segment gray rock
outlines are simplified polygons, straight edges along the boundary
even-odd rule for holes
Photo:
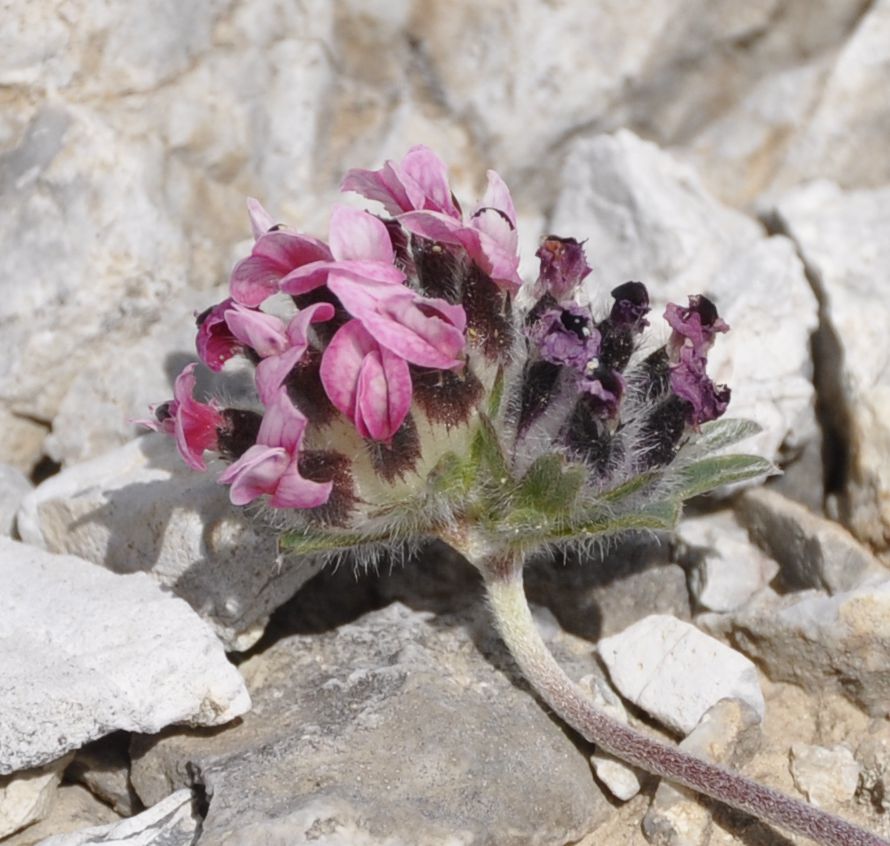
[[[51,808],[65,768],[72,758],[68,755],[42,766],[9,775],[0,776],[0,840],[46,817]]]
[[[106,825],[120,821],[120,817],[109,807],[80,785],[63,783],[56,792],[48,815],[42,820],[33,824],[4,840],[2,846],[34,846],[49,837],[94,826]]]
[[[0,463],[0,535],[11,536],[15,523],[15,516],[24,498],[34,487],[21,471],[10,465]]]
[[[221,725],[246,712],[251,702],[239,673],[228,661],[216,637],[185,603],[164,592],[145,574],[119,576],[73,556],[53,555],[22,543],[0,538],[0,581],[5,586],[0,598],[0,711],[5,715],[0,725],[0,775],[43,765],[91,740],[119,729],[152,733],[170,724]]]
[[[647,615],[654,613],[669,614],[680,619],[690,619],[691,613],[685,573],[681,567],[670,562],[670,546],[646,539],[624,539],[601,551],[601,555],[585,555],[536,561],[526,568],[526,587],[531,600],[552,609],[563,628],[592,642],[621,631]]]
[[[202,784],[211,798],[201,840],[202,846],[248,843],[301,843],[320,836],[325,843],[462,844],[489,842],[508,844],[548,844],[574,841],[603,821],[612,809],[594,784],[587,759],[523,686],[518,686],[487,621],[466,614],[434,617],[396,603],[331,632],[286,637],[242,665],[255,706],[239,725],[213,735],[173,733],[134,740],[132,782],[147,803],[191,781]]]
[[[678,553],[680,559],[689,570],[690,589],[702,607],[715,611],[730,611],[742,606],[771,581],[778,571],[778,564],[756,547],[730,511],[683,518],[677,529],[677,536],[680,542]]]
[[[18,517],[19,532],[26,541],[52,551],[76,554],[117,573],[144,571],[191,604],[213,627],[229,649],[248,649],[261,635],[270,613],[316,573],[319,567],[279,555],[274,532],[230,504],[227,489],[215,482],[221,467],[213,463],[208,473],[197,473],[183,464],[170,437],[152,433],[95,459],[74,466],[47,480],[25,499]]]
[[[780,200],[773,211],[774,223],[795,240],[823,304],[823,323],[817,351],[821,362],[823,399],[832,432],[839,441],[836,471],[843,471],[840,516],[857,537],[880,551],[890,551],[890,454],[885,446],[890,435],[890,344],[885,328],[890,322],[890,301],[883,286],[884,270],[890,260],[890,219],[886,211],[890,196],[890,188],[845,193],[832,183],[821,181],[800,188]],[[880,13],[890,21],[890,4],[882,3]]]
[[[750,760],[760,744],[761,716],[746,703],[735,699],[723,699],[711,707],[703,716],[700,722],[679,745],[681,749],[706,760],[738,769]],[[643,820],[643,830],[648,842],[660,846],[705,846],[710,840],[713,814],[710,809],[701,803],[692,792],[662,781],[655,792],[652,803]]]
[[[855,758],[860,767],[862,787],[870,796],[874,807],[886,813],[890,808],[890,728],[885,720],[873,720],[860,740],[855,752]]]
[[[586,240],[585,248],[596,269],[587,280],[593,303],[604,308],[610,288],[632,278],[650,286],[655,326],[661,325],[663,338],[667,338],[667,326],[658,317],[666,301],[685,303],[688,294],[703,293],[714,299],[732,331],[720,337],[709,356],[709,373],[715,381],[733,387],[730,415],[758,421],[765,431],[745,443],[745,450],[776,460],[781,444],[799,445],[816,436],[809,338],[817,323],[817,303],[792,244],[783,237],[766,238],[753,220],[720,204],[706,192],[694,170],[625,130],[612,135],[578,140],[569,148],[558,200],[550,223],[552,231]],[[784,292],[781,298],[774,297],[777,287]]]
[[[184,789],[174,793],[142,813],[119,822],[50,837],[40,842],[37,846],[90,846],[97,843],[106,846],[192,846],[196,844],[201,831],[201,818],[195,807],[194,797],[190,790]]]
[[[736,698],[748,704],[762,719],[765,705],[755,667],[747,658],[687,623],[665,615],[650,615],[619,634],[600,640],[597,649],[609,672],[611,680],[622,695],[677,733],[688,734],[698,723],[706,711],[721,699]]]
[[[846,746],[840,745],[829,748],[807,744],[796,743],[791,746],[790,757],[790,767],[796,788],[813,804],[825,808],[833,808],[852,799],[859,785],[860,768],[852,753]]]
[[[746,492],[737,503],[737,512],[749,530],[753,539],[781,565],[780,581],[787,591],[811,588],[823,589],[833,594],[850,590],[868,581],[881,581],[890,575],[875,557],[843,528],[834,522],[815,515],[806,508],[765,487]]]
[[[731,614],[704,614],[697,617],[697,623],[707,630],[728,640],[739,650],[757,661],[771,679],[792,682],[812,691],[837,690],[875,716],[890,714],[890,584],[889,580],[831,596],[815,591],[808,591],[781,597],[764,592],[745,608]]]
[[[125,734],[116,734],[94,741],[78,751],[66,771],[66,780],[83,784],[90,791],[109,805],[121,816],[129,817],[139,812],[143,807],[130,783],[129,776],[129,737]]]

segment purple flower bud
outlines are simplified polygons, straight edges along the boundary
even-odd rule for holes
[[[609,318],[613,324],[627,326],[639,332],[649,324],[644,318],[650,309],[648,292],[644,284],[639,282],[629,281],[613,289],[611,293],[615,300]]]
[[[601,335],[594,326],[588,309],[580,306],[570,306],[551,309],[543,313],[527,331],[529,338],[537,344],[541,356],[545,361],[573,368],[582,374],[586,372],[589,364],[599,354]]]
[[[619,408],[625,389],[625,380],[618,371],[599,370],[579,380],[579,389],[592,397],[594,402],[591,408],[593,414],[606,418],[613,418],[618,414]]]
[[[582,243],[573,238],[561,238],[550,234],[535,254],[540,260],[540,272],[538,286],[542,293],[548,292],[558,300],[566,299],[586,276],[592,271],[587,262]]]

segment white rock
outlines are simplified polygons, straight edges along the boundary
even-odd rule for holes
[[[42,765],[91,740],[119,729],[153,734],[169,724],[220,725],[247,711],[250,699],[239,672],[227,661],[222,647],[209,628],[180,600],[170,597],[145,574],[118,576],[77,557],[52,555],[23,543],[0,538],[0,651],[0,751],[0,774]]]
[[[16,514],[24,497],[33,490],[33,486],[21,471],[12,466],[0,463],[0,535],[11,535],[14,526]]]
[[[715,611],[729,611],[740,607],[771,581],[778,571],[778,564],[754,545],[730,511],[683,518],[677,529],[677,536],[681,543],[680,557],[691,569],[689,586],[702,607]]]
[[[627,801],[639,793],[641,787],[639,778],[633,768],[609,755],[596,750],[591,757],[591,762],[598,778],[614,797],[622,801]],[[578,681],[596,707],[611,717],[623,723],[628,724],[627,712],[621,700],[601,677],[589,674]]]
[[[142,813],[117,823],[89,828],[44,839],[36,846],[87,846],[98,843],[108,846],[192,846],[200,830],[201,818],[194,808],[192,790],[182,788]]]
[[[621,694],[672,730],[685,736],[694,728],[708,709],[721,699],[735,698],[749,704],[762,719],[765,706],[755,667],[747,658],[691,625],[666,615],[651,615],[618,634],[600,641],[597,647],[613,682]]]
[[[857,789],[859,782],[860,769],[852,753],[847,747],[840,745],[828,748],[796,742],[790,749],[790,767],[795,786],[813,804],[820,807],[832,807],[852,799]]]
[[[0,840],[5,837],[45,817],[52,806],[55,795],[66,766],[71,759],[70,755],[40,767],[0,777]]]
[[[890,713],[890,580],[829,597],[814,590],[780,597],[765,591],[746,607],[731,614],[703,614],[696,621],[705,629],[728,639],[745,654],[755,658],[772,680],[793,682],[811,691],[837,690],[877,717]]]
[[[805,126],[831,67],[830,59],[820,55],[816,60],[764,75],[735,106],[706,126],[688,145],[671,149],[677,156],[693,163],[711,191],[724,202],[737,207],[747,207],[771,184],[796,133]]]
[[[890,130],[890,96],[886,83],[890,65],[890,1],[878,0],[868,6],[853,35],[846,40],[808,116],[807,125],[795,133],[773,182],[773,190],[786,189],[805,180],[824,177],[834,180],[847,187],[868,187],[886,184],[890,177],[890,155],[885,140]]]
[[[795,240],[823,299],[826,330],[839,342],[840,350],[827,346],[821,351],[827,407],[840,434],[847,440],[849,451],[848,484],[841,511],[842,519],[860,539],[880,550],[890,550],[890,371],[890,342],[886,328],[890,323],[890,299],[886,291],[886,268],[890,262],[890,188],[846,193],[830,182],[815,182],[789,194],[778,203],[774,214],[777,224]]]
[[[22,539],[51,551],[76,554],[116,572],[145,571],[192,605],[211,624],[229,648],[244,651],[258,639],[272,610],[290,597],[319,567],[279,556],[274,533],[259,523],[255,524],[229,502],[227,490],[215,481],[221,467],[213,465],[207,474],[188,469],[177,455],[171,438],[151,433],[103,456],[72,467],[47,480],[25,499],[17,520]]]
[[[815,435],[809,337],[817,322],[817,304],[792,245],[785,237],[764,238],[761,228],[750,219],[718,203],[707,194],[693,170],[652,145],[625,131],[579,140],[570,147],[563,173],[561,189],[551,222],[551,231],[587,240],[585,250],[595,270],[588,279],[592,302],[605,308],[610,288],[632,278],[648,284],[653,301],[653,325],[658,326],[665,301],[685,303],[688,294],[704,293],[713,298],[733,331],[719,338],[709,357],[709,373],[716,383],[727,383],[734,389],[729,414],[758,421],[765,431],[745,444],[745,449],[776,460],[781,443],[799,444]],[[666,324],[662,324],[662,338],[667,336]]]
[[[820,588],[832,593],[848,591],[867,582],[882,581],[890,575],[875,557],[843,528],[834,522],[815,515],[808,509],[767,488],[748,490],[737,502],[737,511],[755,540],[781,564],[781,579],[785,589]]]

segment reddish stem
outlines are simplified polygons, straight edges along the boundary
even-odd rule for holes
[[[523,587],[521,566],[506,566],[502,559],[496,566],[482,568],[492,610],[500,633],[523,674],[550,707],[589,741],[623,761],[679,784],[768,822],[811,838],[823,846],[890,846],[887,841],[837,817],[747,778],[651,738],[615,720],[598,710],[562,670],[542,640],[529,610]]]

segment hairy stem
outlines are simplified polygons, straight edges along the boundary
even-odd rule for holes
[[[521,566],[502,561],[482,566],[491,608],[500,633],[523,674],[543,699],[556,713],[589,741],[621,760],[748,813],[764,821],[808,837],[825,846],[890,846],[888,842],[839,818],[749,779],[653,739],[611,718],[596,708],[560,667],[542,640],[529,610],[523,587]]]

